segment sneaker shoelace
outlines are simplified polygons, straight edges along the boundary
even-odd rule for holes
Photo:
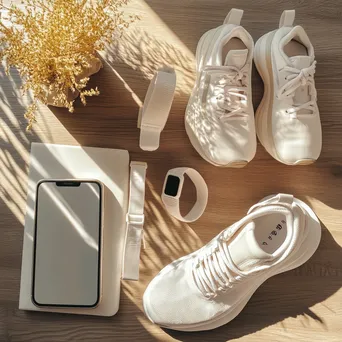
[[[311,66],[307,68],[299,69],[285,65],[284,70],[290,73],[285,79],[289,81],[281,87],[278,91],[277,96],[278,99],[285,99],[290,97],[294,97],[297,89],[302,86],[309,86],[309,94],[315,98],[316,98],[316,91],[314,83],[314,77],[316,66],[316,61],[314,61]],[[315,109],[315,100],[312,100],[298,106],[294,105],[286,111],[292,118],[296,118],[300,110],[304,109],[308,109],[314,113]]]
[[[229,66],[229,72],[222,75],[214,84],[214,89],[213,93],[218,107],[217,111],[220,115],[220,119],[224,121],[233,117],[239,118],[243,118],[248,116],[247,111],[247,87],[246,82],[247,76],[246,72],[242,71],[237,68],[233,66]]]
[[[243,276],[242,274],[233,263],[228,249],[227,242],[231,234],[229,228],[226,232],[225,230],[218,239],[215,246],[203,252],[203,254],[197,260],[193,267],[193,276],[196,286],[205,297],[211,299],[217,296],[218,292],[225,292],[227,289],[232,287],[234,283],[240,280]]]

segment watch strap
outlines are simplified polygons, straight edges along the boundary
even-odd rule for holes
[[[159,148],[160,135],[166,124],[171,107],[174,95],[176,84],[176,75],[174,69],[170,68],[163,68],[156,72],[156,73],[151,81],[147,91],[143,106],[140,108],[138,122],[138,128],[140,128],[140,140],[139,144],[141,149],[149,151],[153,151]]]
[[[188,214],[184,216],[184,220],[186,220],[186,222],[192,222],[198,219],[203,213],[207,205],[208,197],[208,188],[206,183],[203,178],[199,173],[199,172],[193,169],[187,169],[186,173],[195,185],[196,191],[197,200],[195,204]]]
[[[139,280],[139,266],[140,260],[141,242],[143,238],[144,212],[145,192],[145,181],[147,164],[143,162],[136,162],[132,161],[130,164],[130,187],[128,211],[126,217],[126,235],[123,260],[122,279],[127,280]]]
[[[205,181],[201,175],[196,170],[191,168],[182,167],[169,170],[166,177],[162,196],[162,200],[166,208],[171,215],[181,221],[186,222],[192,222],[198,219],[203,213],[206,207],[208,199],[208,188]],[[170,196],[164,194],[165,187],[168,175],[173,175],[180,178],[184,178],[184,174],[187,174],[195,186],[197,199],[195,204],[188,214],[183,217],[180,212],[180,207],[179,198]]]

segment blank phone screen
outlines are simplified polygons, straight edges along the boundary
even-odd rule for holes
[[[92,307],[97,305],[100,297],[100,271],[101,249],[101,206],[102,196],[100,183],[93,181],[44,181],[38,184],[37,191],[35,219],[34,250],[32,300],[35,304],[41,306],[63,306]]]

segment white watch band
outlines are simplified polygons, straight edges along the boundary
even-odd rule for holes
[[[128,211],[126,217],[127,226],[126,233],[126,238],[124,250],[122,275],[122,279],[129,280],[139,280],[139,267],[140,259],[141,241],[143,237],[144,211],[145,189],[145,180],[147,164],[143,162],[136,162],[132,161],[130,165],[130,190]]]
[[[155,151],[159,146],[160,135],[166,124],[171,107],[174,95],[176,84],[176,75],[174,69],[168,69],[164,68],[159,70],[154,76],[149,86],[142,109],[140,107],[138,122],[138,128],[140,128],[140,140],[139,144],[141,149],[148,151]]]
[[[192,222],[198,219],[203,213],[206,207],[208,199],[208,188],[202,176],[195,170],[191,168],[181,167],[183,168],[176,168],[169,170],[166,176],[163,188],[162,200],[166,208],[170,214],[179,220],[185,222]],[[184,174],[187,174],[191,180],[194,184],[196,189],[197,200],[195,204],[188,214],[183,217],[180,212],[179,199],[181,194],[184,181]]]

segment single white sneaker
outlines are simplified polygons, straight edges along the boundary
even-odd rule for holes
[[[194,147],[203,158],[214,165],[224,167],[243,167],[254,157],[256,150],[256,137],[251,88],[251,74],[254,44],[251,35],[239,24],[243,14],[242,10],[232,9],[222,25],[205,33],[199,41],[196,52],[197,72],[196,82],[187,106],[185,117],[185,128],[191,142]]]
[[[322,144],[322,137],[320,117],[316,101],[317,97],[314,78],[316,64],[313,47],[304,29],[300,26],[292,27],[295,16],[295,10],[283,12],[280,21],[279,29],[270,32],[261,37],[256,43],[254,57],[255,63],[264,83],[264,95],[256,113],[256,126],[258,138],[267,151],[277,160],[287,165],[305,165],[313,163],[320,155]]]
[[[279,194],[275,196],[269,196],[250,208],[247,215],[235,224],[223,231],[204,247],[193,253],[177,260],[164,268],[152,281],[146,289],[143,299],[144,310],[150,320],[159,325],[173,330],[190,331],[210,330],[230,322],[240,313],[259,286],[270,277],[297,267],[306,262],[313,254],[319,245],[321,234],[320,222],[310,207],[291,195]]]

